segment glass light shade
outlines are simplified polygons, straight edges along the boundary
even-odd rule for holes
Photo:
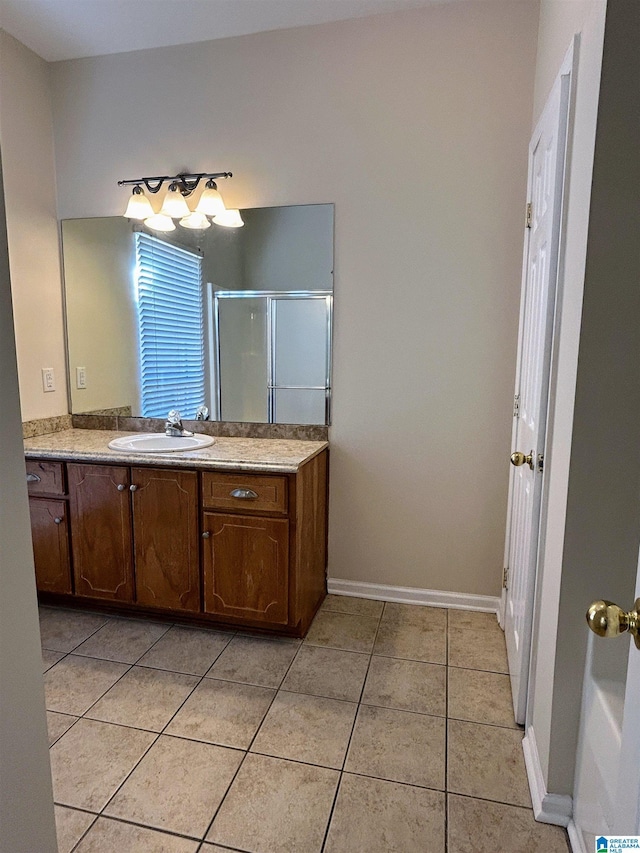
[[[179,224],[187,228],[197,230],[202,230],[210,227],[210,222],[204,214],[196,211],[181,219]]]
[[[129,201],[125,212],[124,217],[131,219],[143,220],[154,215],[154,212],[149,200],[140,187],[135,187]]]
[[[215,187],[209,187],[207,186],[202,193],[200,199],[196,208],[196,212],[208,216],[215,217],[225,211],[225,207],[222,197]]]
[[[179,219],[188,216],[191,212],[184,197],[177,188],[172,185],[168,189],[164,198],[160,213],[170,217]]]
[[[175,230],[175,225],[171,217],[161,212],[151,216],[144,221],[145,225],[152,230],[160,232],[167,232]]]
[[[244,222],[241,217],[239,209],[226,209],[215,217],[213,221],[218,225],[235,228],[243,226]]]

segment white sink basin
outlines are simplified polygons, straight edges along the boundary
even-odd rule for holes
[[[212,445],[216,439],[210,436],[199,434],[188,436],[168,436],[161,433],[141,434],[120,437],[110,441],[108,447],[115,450],[133,453],[161,453],[179,451],[197,450]]]

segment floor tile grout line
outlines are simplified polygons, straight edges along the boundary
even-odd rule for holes
[[[152,741],[136,763],[121,781],[119,785],[100,810],[100,815],[104,817],[111,817],[111,815],[105,815],[104,811],[113,801],[149,753],[153,747],[157,744],[161,737],[166,736],[164,733],[167,727],[171,723],[175,716],[189,698],[204,679],[204,674],[193,687],[178,709],[160,731],[150,733],[156,735]],[[106,725],[119,725],[116,723],[109,723]],[[147,729],[142,730],[147,732]]]
[[[454,791],[449,792],[453,796],[471,800],[479,800],[483,802],[488,802],[495,803],[499,805],[502,805],[532,813],[534,808],[531,806],[523,806],[519,804],[505,802],[501,800],[491,799],[487,797],[482,797],[475,795],[467,794]]]
[[[39,629],[41,641],[41,646],[49,651],[56,651],[60,653],[69,654],[97,633],[103,627],[109,622],[113,621],[113,617],[104,615],[105,621],[92,631],[70,650],[66,651],[59,649],[49,649],[42,644],[41,629],[41,623]],[[47,605],[42,605],[38,604],[39,611],[45,608],[59,615],[62,613],[71,614],[76,614],[81,613],[99,616],[100,614],[78,609],[54,608]]]
[[[73,846],[70,851],[70,853],[74,853],[74,851],[78,850],[79,846],[91,830],[95,825],[98,819],[99,815],[95,813],[91,812],[93,819],[85,830],[80,837]]]
[[[86,714],[121,680],[133,667],[133,664],[126,664],[118,662],[106,661],[112,663],[120,663],[120,665],[128,667],[125,671],[121,673],[119,677],[102,692],[99,697],[95,700],[79,715],[69,711],[61,711],[52,708],[46,707],[46,710],[55,713],[67,714],[73,716],[78,716],[78,719],[84,719]],[[95,660],[92,658],[85,658],[91,660]],[[61,736],[62,738],[66,732]]]
[[[58,650],[47,649],[41,645],[41,651],[52,651],[55,653],[63,655],[60,659],[43,671],[42,675],[44,676],[46,673],[51,671],[54,667],[68,656],[72,652],[62,652]]]
[[[70,726],[52,742],[49,745],[49,750],[59,742],[77,723],[83,716],[78,716]],[[47,708],[47,713],[63,713],[59,712],[49,711]],[[76,716],[74,715],[68,715],[71,716]]]
[[[351,730],[346,746],[337,784],[325,829],[324,837],[320,849],[321,853],[325,850],[339,794],[344,776],[345,768],[349,753],[353,736],[362,705],[362,700],[371,665],[376,642],[379,630],[382,623],[386,603],[383,604],[378,617],[378,622],[371,646],[367,667],[360,692],[352,725]]]
[[[77,649],[86,642],[108,624],[117,620],[111,617],[107,617],[106,621],[101,625],[91,634],[79,643],[74,649],[69,652],[59,661],[54,664],[54,667],[63,660],[75,653],[75,657],[112,663],[120,664],[129,667],[120,676],[117,680],[110,685],[83,713],[78,716],[78,719],[94,719],[90,717],[86,717],[86,715],[129,671],[136,665],[137,661],[131,664],[125,661],[119,661],[82,654],[77,654]],[[162,635],[156,639],[150,648],[173,627],[173,622]],[[68,732],[65,732],[50,745],[49,749],[56,744]],[[46,710],[56,713],[70,713],[66,712],[55,711],[47,707]],[[149,650],[148,648],[137,660],[140,660]],[[77,719],[67,731],[74,727],[78,721]],[[106,721],[97,721],[101,723]]]
[[[121,790],[124,785],[130,778],[135,771],[150,751],[156,744],[159,740],[162,735],[163,735],[164,731],[178,711],[176,711],[172,716],[168,723],[164,727],[160,732],[148,732],[151,734],[155,735],[148,747],[142,754],[138,760],[130,770],[124,777],[116,788],[112,795],[110,796],[100,810],[99,815],[104,817],[104,811],[110,804]],[[193,685],[193,688],[181,704],[179,710],[184,704],[204,678],[204,676],[201,676],[197,683]],[[117,680],[119,681],[132,669],[135,664],[132,664],[126,672],[122,674],[121,678]],[[107,725],[119,725],[116,723],[110,723],[103,721],[97,721]],[[85,714],[95,706],[96,702],[85,712]],[[142,731],[150,731],[145,729],[139,729]],[[112,687],[115,686],[116,681]],[[127,727],[130,728],[136,728],[134,727]]]
[[[344,770],[339,772],[341,776],[356,776],[360,778],[380,781],[413,789],[426,790],[441,794],[447,793],[444,789],[390,778],[382,776],[378,776],[360,771]],[[305,763],[299,761],[295,763]],[[326,768],[329,769],[336,769],[334,768]]]
[[[202,837],[202,841],[204,842],[212,828],[216,818],[225,801],[228,794],[238,775],[263,724],[280,690],[280,686],[275,689],[274,694],[253,735],[236,770],[225,791]],[[296,652],[292,658],[279,684],[283,683],[297,656],[299,651],[303,644],[300,643]]]
[[[201,683],[206,675],[199,676],[188,673],[176,673],[171,670],[159,670],[149,667],[139,667],[155,672],[166,672],[170,674],[185,675],[198,679],[197,683],[194,684],[191,690],[163,728],[158,732],[141,727],[133,726],[124,726],[133,729],[147,731],[158,734],[163,734],[166,728],[173,720],[175,716],[182,708],[186,702]],[[130,665],[128,669],[99,697],[81,716],[87,719],[95,719],[86,716],[95,706],[114,687],[135,667],[139,665],[137,662]],[[100,720],[93,721],[108,723],[114,725],[123,725],[112,721]],[[222,649],[214,659],[210,666],[212,666],[225,649]],[[145,652],[138,660],[144,657]],[[156,642],[162,638],[160,636]]]
[[[142,658],[174,627],[175,623],[170,623],[166,629],[153,641],[149,647],[136,658],[133,662],[127,661],[123,661],[111,658],[104,658],[97,654],[78,653],[78,649],[81,647],[79,645],[74,652],[77,656],[116,663],[129,664],[129,663],[133,666],[137,665]],[[114,622],[117,620],[109,620]]]
[[[104,811],[109,805],[135,770],[140,764],[159,739],[161,735],[160,733],[150,733],[155,735],[149,746],[144,751],[138,760],[117,786],[113,794],[108,798],[106,802],[101,808],[99,812],[99,816],[105,816]],[[114,724],[106,724],[109,725],[116,725]]]
[[[172,830],[155,826],[119,816],[103,814],[102,813],[84,812],[94,815],[95,819],[90,826],[95,824],[96,820],[100,818],[160,833],[161,834],[179,838],[194,842],[198,844],[202,844],[204,840],[197,836],[189,835]],[[81,839],[75,845],[79,844]]]
[[[127,669],[101,694],[99,698],[94,701],[80,716],[81,718],[92,719],[86,716],[86,714],[93,709],[98,702],[117,684],[129,673],[132,668],[133,668],[134,664],[121,664],[127,666]]]
[[[358,616],[366,618],[375,618],[380,619],[385,606],[382,607],[378,616],[368,616],[367,614],[351,612],[349,611],[332,609],[330,606],[324,607],[321,606],[316,613],[325,612],[339,613],[343,615],[351,615]],[[379,602],[384,605],[386,602]]]
[[[447,666],[446,661],[440,661],[428,660],[424,658],[402,656],[400,655],[383,654],[378,652],[373,655],[375,657],[379,657],[387,659],[401,660],[413,663],[424,663],[433,666]]]

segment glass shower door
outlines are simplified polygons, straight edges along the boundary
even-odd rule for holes
[[[271,298],[271,361],[269,393],[270,421],[277,423],[308,424],[328,424],[328,397],[330,368],[329,357],[331,296],[278,297]]]
[[[219,355],[219,397],[220,419],[225,421],[262,423],[268,422],[267,353],[267,306],[264,297],[249,298],[219,298],[217,308],[218,316],[217,320]]]

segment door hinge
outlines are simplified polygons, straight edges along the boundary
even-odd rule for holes
[[[508,589],[508,581],[509,571],[508,567],[504,567],[506,568],[503,568],[503,573],[502,586],[504,590]]]
[[[520,394],[515,394],[514,398],[513,417],[519,417],[520,409]]]
[[[532,203],[527,203],[526,208],[525,226],[530,229],[532,226]]]

